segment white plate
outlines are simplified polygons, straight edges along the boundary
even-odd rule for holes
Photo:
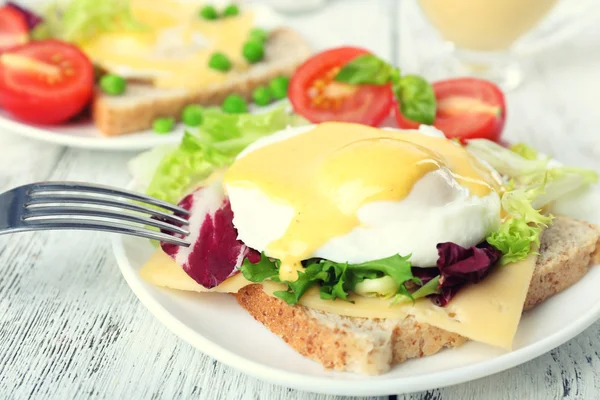
[[[344,395],[384,395],[426,390],[469,381],[502,371],[530,360],[556,347],[574,337],[600,318],[600,267],[592,268],[580,282],[523,315],[515,340],[514,351],[508,352],[470,341],[458,349],[442,351],[436,355],[403,363],[386,374],[374,377],[326,371],[318,364],[298,354],[244,311],[231,295],[190,293],[159,288],[145,282],[138,276],[138,271],[154,250],[147,240],[115,236],[113,242],[113,250],[122,273],[134,293],[156,318],[177,335],[206,354],[243,372],[268,382],[311,392]],[[600,224],[600,215],[593,211],[600,197],[596,191],[594,195],[573,205],[578,213],[585,213],[588,221]]]
[[[74,122],[55,126],[42,126],[26,124],[12,118],[4,112],[0,111],[0,131],[17,134],[37,140],[49,142],[65,146],[104,150],[120,150],[124,151],[143,150],[166,144],[176,144],[180,142],[184,128],[180,123],[175,130],[168,134],[158,134],[150,130],[116,137],[103,137],[95,126],[89,121]]]

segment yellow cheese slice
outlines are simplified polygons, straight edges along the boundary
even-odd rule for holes
[[[520,319],[524,303],[537,258],[533,255],[522,261],[495,268],[481,283],[463,288],[446,307],[437,307],[427,299],[391,306],[389,300],[351,295],[350,299],[355,302],[320,300],[318,288],[311,289],[302,297],[300,304],[311,308],[346,316],[372,318],[402,319],[411,314],[419,323],[426,323],[461,335],[473,340],[510,350]],[[140,272],[142,278],[153,284],[174,289],[203,292],[235,293],[241,288],[251,283],[240,274],[228,279],[214,289],[203,288],[187,275],[175,261],[159,249],[154,254],[143,267]],[[266,293],[272,294],[275,290],[283,290],[285,286],[270,282],[263,285]]]
[[[194,280],[169,256],[159,248],[153,254],[139,272],[140,276],[146,281],[157,286],[165,287],[178,290],[202,292],[235,293],[245,286],[252,283],[246,280],[242,274],[238,274],[226,280],[216,287],[211,289],[207,289],[199,284]]]

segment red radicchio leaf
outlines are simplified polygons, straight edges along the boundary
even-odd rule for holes
[[[480,244],[469,248],[465,248],[459,245],[449,242],[437,244],[437,248],[439,257],[437,262],[440,278],[438,287],[442,293],[433,297],[433,301],[440,306],[445,306],[466,283],[478,283],[487,275],[490,270],[502,256],[502,252],[486,242]]]
[[[28,26],[29,30],[33,29],[36,26],[43,21],[41,17],[35,13],[28,9],[12,1],[7,1],[6,6],[10,7],[17,11],[24,16]]]
[[[191,278],[201,285],[207,288],[215,287],[228,278],[238,273],[245,258],[256,264],[260,259],[260,253],[248,247],[237,239],[238,234],[233,224],[233,213],[228,199],[224,194],[220,184],[215,184],[199,189],[187,196],[178,205],[190,211],[189,226],[191,246],[187,248],[169,244],[161,243],[162,249],[178,263]]]

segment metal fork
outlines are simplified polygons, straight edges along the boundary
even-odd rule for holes
[[[130,191],[102,185],[74,182],[43,182],[21,186],[0,194],[0,234],[29,231],[70,229],[104,231],[143,237],[186,247],[190,245],[184,238],[190,233],[181,227],[189,225],[185,217],[189,217],[189,212],[182,208],[161,200]],[[154,231],[149,227],[160,228]],[[171,235],[176,233],[182,237]]]

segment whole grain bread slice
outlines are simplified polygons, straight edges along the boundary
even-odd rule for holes
[[[394,365],[409,359],[432,355],[444,348],[458,347],[468,340],[464,337],[417,321],[412,316],[402,320],[371,319],[346,317],[319,311],[300,306],[290,306],[281,300],[265,293],[260,285],[251,285],[242,289],[235,295],[238,301],[251,315],[301,354],[322,364],[325,368],[373,375],[386,372]],[[600,227],[565,217],[557,217],[552,225],[543,232],[538,259],[523,310],[529,309],[580,280],[592,265],[600,263]]]
[[[184,107],[190,104],[197,104],[206,106],[219,105],[228,94],[236,93],[249,100],[253,90],[259,86],[265,85],[276,76],[290,76],[293,72],[311,53],[309,46],[299,34],[288,28],[278,28],[271,32],[266,44],[264,60],[251,66],[246,72],[233,76],[225,82],[205,87],[199,90],[191,91],[184,89],[158,89],[146,83],[128,83],[126,94],[119,96],[109,96],[98,91],[93,103],[92,112],[94,122],[104,136],[114,136],[149,129],[156,118],[167,117],[179,118]]]

